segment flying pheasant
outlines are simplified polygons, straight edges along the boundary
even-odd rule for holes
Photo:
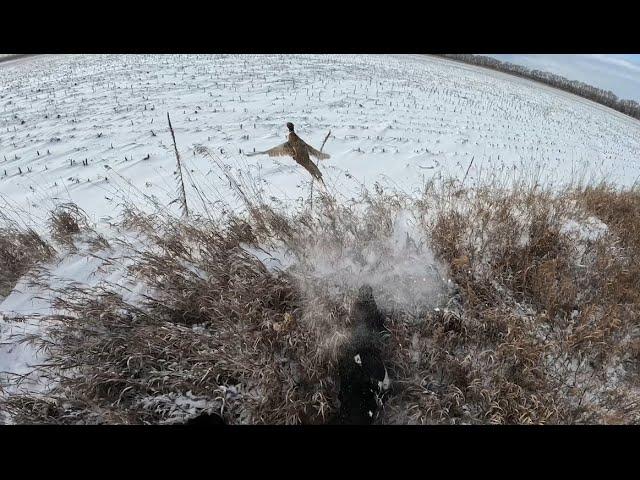
[[[317,150],[302,140],[294,131],[294,126],[290,121],[286,125],[289,131],[288,137],[288,141],[282,144],[265,151],[247,154],[247,156],[266,154],[272,157],[277,156],[290,156],[299,164],[305,168],[310,174],[324,186],[322,174],[314,162],[310,158],[310,156],[320,159],[329,159],[330,155]]]

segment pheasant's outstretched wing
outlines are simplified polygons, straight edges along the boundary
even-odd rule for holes
[[[287,142],[277,146],[265,151],[249,153],[245,155],[250,156],[266,154],[272,157],[277,156],[289,156],[293,157],[294,151],[289,142]]]
[[[326,159],[330,158],[330,155],[326,153],[321,152],[309,145],[305,143],[309,155],[318,159]]]

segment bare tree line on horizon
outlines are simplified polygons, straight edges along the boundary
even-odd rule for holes
[[[588,99],[606,106],[632,117],[640,120],[640,103],[629,99],[619,99],[613,92],[601,89],[577,80],[570,80],[560,75],[535,69],[530,69],[524,66],[502,61],[488,56],[469,54],[443,54],[439,56],[471,64],[476,65],[529,79],[543,83]]]

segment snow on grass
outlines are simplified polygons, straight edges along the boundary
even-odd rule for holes
[[[45,359],[46,355],[42,352],[37,350],[32,344],[16,341],[29,335],[40,335],[40,325],[37,320],[25,320],[5,319],[4,314],[0,320],[0,396],[20,392],[36,392],[45,391],[48,387],[48,382],[35,372],[35,367]]]
[[[160,423],[167,424],[183,423],[187,419],[192,418],[203,412],[217,412],[224,411],[224,403],[227,397],[235,397],[239,395],[237,391],[234,387],[221,388],[217,398],[213,401],[209,398],[195,396],[190,390],[184,394],[180,394],[172,392],[167,394],[153,396],[140,400],[141,407],[166,419]]]
[[[605,235],[608,231],[608,226],[597,217],[589,216],[583,222],[579,222],[573,219],[569,219],[562,225],[561,232],[570,235],[576,235],[580,240],[587,241],[594,241]]]
[[[329,293],[338,296],[355,291],[364,284],[370,284],[380,307],[387,310],[401,309],[417,315],[423,310],[433,308],[442,301],[441,296],[446,292],[447,278],[446,268],[436,261],[425,236],[417,224],[414,212],[400,208],[390,214],[389,222],[390,232],[386,231],[385,225],[372,222],[370,238],[357,237],[346,241],[339,241],[331,234],[311,240],[304,247],[305,255],[293,269],[303,286],[308,278],[326,285]],[[366,222],[367,213],[354,223]]]

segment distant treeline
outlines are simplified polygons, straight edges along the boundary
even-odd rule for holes
[[[33,56],[33,54],[0,54],[0,62],[16,60],[17,59],[30,56]]]
[[[576,80],[571,80],[559,75],[535,69],[530,69],[526,67],[508,62],[503,62],[492,57],[468,54],[444,54],[440,56],[459,61],[492,69],[533,80],[575,94],[606,106],[640,120],[640,103],[633,100],[619,99],[612,91],[606,91]]]

